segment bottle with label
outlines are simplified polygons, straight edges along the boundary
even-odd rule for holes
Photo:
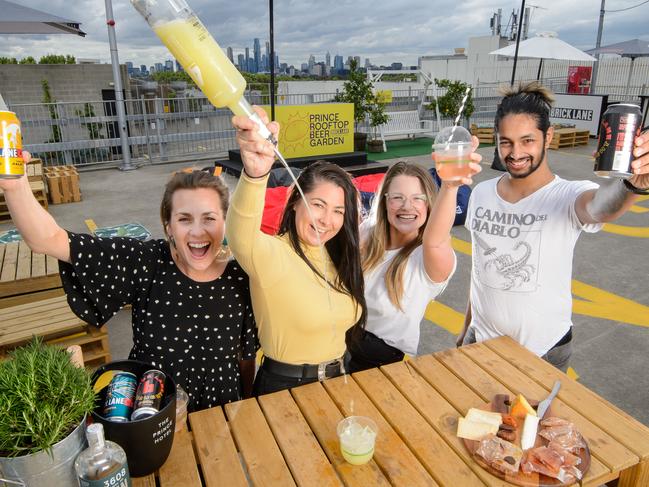
[[[132,487],[125,452],[118,444],[104,439],[103,425],[99,423],[92,423],[87,429],[88,448],[79,454],[75,461],[75,469],[79,482],[80,487]]]

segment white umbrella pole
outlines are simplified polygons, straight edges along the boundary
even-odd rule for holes
[[[123,92],[116,40],[113,15],[112,0],[105,0],[106,17],[107,21],[109,42],[114,83],[115,97],[115,102],[118,119],[118,124],[121,143],[123,161],[119,168],[121,170],[132,170],[138,168],[131,163],[130,152],[126,123],[125,108]]]

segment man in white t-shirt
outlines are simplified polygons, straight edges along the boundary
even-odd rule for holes
[[[472,264],[470,297],[463,331],[458,338],[458,346],[505,335],[510,336],[537,355],[565,371],[572,351],[571,290],[573,249],[581,232],[597,232],[603,223],[616,219],[630,207],[640,194],[649,194],[649,132],[636,138],[632,167],[634,174],[628,181],[613,178],[599,186],[591,181],[566,181],[551,172],[547,160],[547,151],[554,132],[549,120],[550,106],[553,100],[551,93],[536,82],[507,92],[498,107],[495,122],[499,155],[506,167],[506,175],[478,184],[471,195],[465,225],[472,235]]]

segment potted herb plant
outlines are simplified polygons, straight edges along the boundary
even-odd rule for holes
[[[0,480],[9,480],[20,485],[77,485],[73,465],[74,459],[85,446],[85,417],[94,409],[95,395],[91,386],[90,374],[85,369],[77,367],[71,363],[69,354],[61,348],[45,345],[41,339],[35,338],[29,344],[12,352],[8,360],[0,362]]]
[[[366,117],[370,112],[372,105],[375,103],[376,97],[373,91],[373,84],[359,68],[356,60],[352,60],[350,64],[350,72],[348,80],[343,84],[343,91],[339,93],[334,97],[334,102],[353,103],[354,107],[354,147],[355,151],[364,151],[367,138],[367,134],[363,132],[358,132],[358,125],[365,121]]]

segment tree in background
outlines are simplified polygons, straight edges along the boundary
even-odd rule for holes
[[[446,94],[438,97],[438,103],[440,114],[444,117],[456,117],[459,111],[463,97],[469,84],[459,81],[453,81],[446,79],[439,80],[435,78],[435,82],[438,87],[447,88]],[[468,119],[474,111],[472,92],[470,92],[465,104],[462,116]],[[430,110],[435,110],[436,103],[434,99],[426,108]]]
[[[74,56],[70,55],[63,55],[47,54],[49,55],[42,56],[39,61],[39,64],[76,64],[76,60]]]
[[[42,79],[41,81],[43,93],[43,97],[42,102],[48,105],[50,116],[53,122],[51,129],[52,131],[52,136],[48,142],[49,143],[57,143],[62,141],[61,132],[60,128],[57,122],[59,118],[56,107],[56,100],[51,95],[49,84],[46,79]]]
[[[16,58],[2,57],[0,57],[0,64],[18,64],[18,62]]]
[[[36,64],[36,60],[31,56],[26,56],[28,57],[22,58],[19,62],[19,64],[27,64],[34,65]]]

